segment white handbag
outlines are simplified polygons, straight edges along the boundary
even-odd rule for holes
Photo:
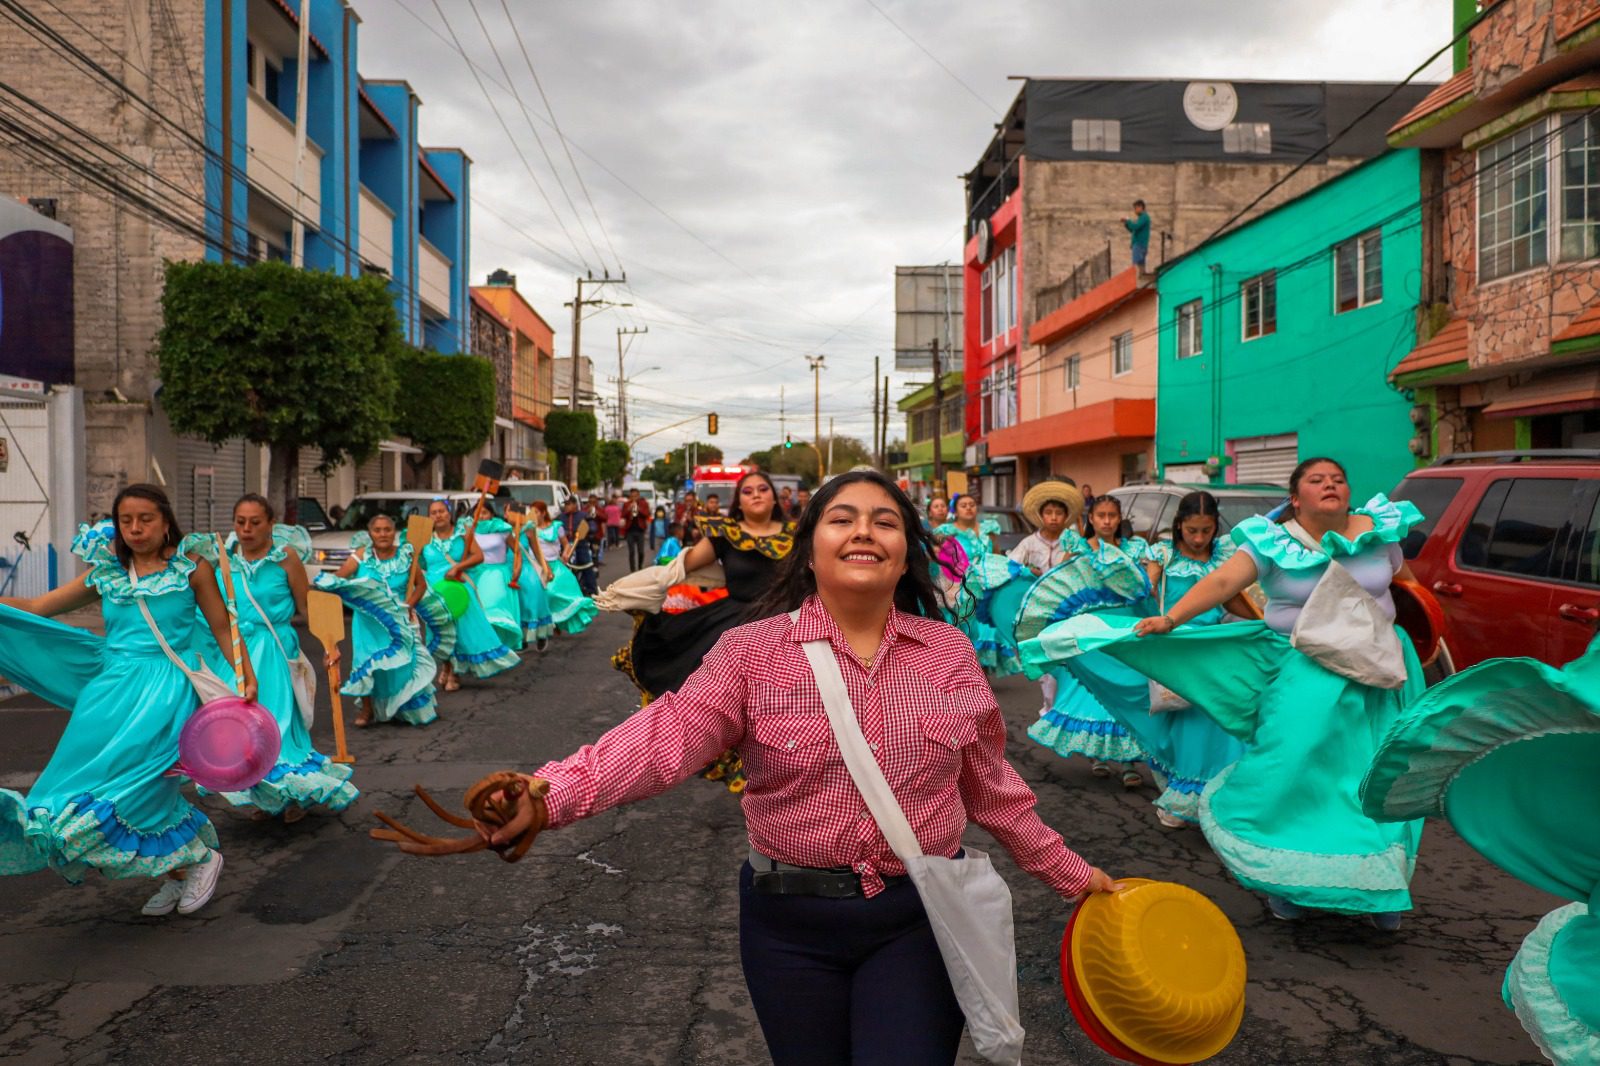
[[[1191,708],[1192,704],[1177,693],[1154,680],[1149,680],[1149,709],[1151,713],[1162,713],[1179,711]],[[1167,579],[1167,569],[1163,564],[1158,600],[1158,612],[1165,616],[1165,594]]]
[[[802,646],[818,686],[834,736],[853,781],[897,858],[905,867],[924,905],[976,1050],[988,1061],[1006,1066],[1020,1066],[1025,1032],[1020,1022],[1011,892],[985,854],[967,846],[961,859],[926,856],[863,735],[829,640],[806,641]]]
[[[1327,567],[1302,608],[1290,636],[1291,645],[1329,671],[1362,684],[1385,689],[1400,689],[1407,681],[1405,657],[1393,622],[1386,617],[1375,599],[1344,566],[1330,556]],[[1323,555],[1323,549],[1296,520],[1289,520],[1284,527],[1299,542]]]
[[[271,635],[287,664],[298,711],[303,725],[308,731],[313,727],[316,686],[316,670],[302,650],[297,649],[296,657],[291,659],[284,644],[277,634],[269,618],[251,593],[248,575],[241,573],[243,590]]]

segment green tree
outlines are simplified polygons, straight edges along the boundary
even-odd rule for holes
[[[589,488],[598,489],[604,479],[601,477],[598,449],[592,449],[589,453],[578,458],[577,473],[578,488],[582,489]]]
[[[448,355],[406,346],[398,353],[395,363],[398,386],[394,432],[406,437],[423,453],[406,459],[418,473],[440,455],[445,458],[447,488],[463,488],[462,456],[482,445],[493,433],[495,405],[495,377],[493,365],[486,359],[467,355]]]
[[[583,460],[590,458],[591,462],[598,436],[597,420],[593,412],[557,409],[549,412],[545,419],[545,439],[547,448],[556,453],[560,460],[578,459],[579,468],[576,477],[578,484],[573,488],[590,487],[596,482],[584,480]]]
[[[817,450],[808,442],[793,442],[791,447],[785,448],[782,443],[750,453],[744,460],[771,474],[791,474],[803,477],[806,487],[815,487],[819,466]],[[827,473],[832,474],[844,473],[859,465],[873,465],[873,457],[863,442],[856,438],[841,435],[832,438],[833,462]],[[829,450],[829,439],[824,438],[820,445],[825,458]]]
[[[642,471],[641,477],[665,488],[672,489],[686,474],[685,463],[690,451],[694,451],[698,463],[702,465],[721,463],[725,457],[721,448],[713,444],[695,442],[670,451],[662,458],[652,463]]]
[[[600,480],[617,485],[621,483],[624,478],[631,451],[625,442],[617,440],[605,440],[597,443],[594,451]]]
[[[162,405],[175,431],[219,443],[239,438],[270,448],[271,472],[267,493],[286,522],[297,520],[300,448],[320,448],[325,472],[346,459],[360,461],[371,455],[390,430],[395,404],[394,355],[403,342],[386,283],[378,277],[345,277],[269,261],[246,266],[209,262],[167,262],[161,326],[154,346],[162,384]]]

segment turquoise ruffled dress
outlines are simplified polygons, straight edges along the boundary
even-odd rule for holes
[[[1078,754],[1095,761],[1130,763],[1148,759],[1147,749],[1127,723],[1150,720],[1147,678],[1106,655],[1084,655],[1063,663],[1050,671],[1057,681],[1056,697],[1051,707],[1028,729],[1028,737],[1066,759]],[[1036,617],[1042,612],[1057,621],[1089,612],[1134,619],[1142,616],[1138,606],[1150,589],[1143,563],[1149,553],[1149,544],[1141,538],[1128,538],[1117,545],[1076,541],[1080,553],[1041,576],[1022,608],[1025,616]]]
[[[330,574],[319,575],[315,583],[319,589],[338,595],[352,613],[352,661],[346,682],[340,687],[341,694],[354,698],[371,698],[374,720],[422,726],[437,720],[435,681],[438,665],[424,634],[433,633],[442,646],[454,640],[455,628],[444,605],[430,591],[417,606],[418,619],[433,619],[420,630],[412,623],[406,597],[413,555],[410,544],[401,544],[389,559],[378,559],[369,542],[357,549],[359,561],[355,574],[346,579]]]
[[[1023,660],[1033,670],[1064,663],[1085,652],[1101,651],[1181,694],[1247,747],[1239,759],[1207,784],[1200,801],[1200,823],[1210,845],[1242,885],[1303,907],[1348,913],[1388,913],[1411,909],[1409,886],[1422,829],[1421,820],[1381,825],[1363,813],[1357,788],[1383,736],[1423,687],[1420,665],[1404,630],[1398,630],[1409,678],[1399,691],[1371,687],[1336,675],[1291,646],[1288,636],[1301,603],[1334,557],[1382,603],[1391,577],[1403,563],[1398,544],[1422,516],[1411,503],[1377,496],[1355,512],[1372,518],[1375,527],[1351,540],[1330,531],[1317,552],[1301,545],[1283,527],[1260,516],[1244,520],[1229,534],[1256,562],[1260,583],[1268,598],[1266,621],[1181,629],[1165,636],[1137,639],[1130,616],[1091,615],[1056,624],[1022,645]]]
[[[1139,739],[1163,785],[1163,793],[1154,801],[1156,806],[1191,823],[1199,824],[1199,799],[1208,783],[1240,757],[1245,747],[1198,708],[1133,716],[1125,722]],[[1236,549],[1231,540],[1217,538],[1209,561],[1201,562],[1175,550],[1169,541],[1152,546],[1149,558],[1163,567],[1166,585],[1165,604],[1169,608],[1231,556]],[[1221,624],[1228,620],[1227,611],[1217,606],[1185,624],[1190,628]],[[1161,611],[1155,592],[1150,601],[1151,615]]]
[[[1003,637],[992,623],[973,610],[963,610],[959,606],[950,613],[950,619],[972,642],[980,664],[991,677],[1001,677],[1020,672],[1021,665],[1016,656],[1013,642]],[[961,529],[952,521],[941,525],[933,533],[940,538],[954,537],[959,541],[966,555],[969,573],[982,574],[985,559],[995,554],[990,536],[1001,532],[998,522],[993,519],[981,519],[976,530]],[[997,589],[986,586],[968,599],[979,598]],[[934,563],[934,574],[939,575],[939,567]]]
[[[514,651],[521,651],[525,641],[521,602],[518,590],[511,588],[512,572],[509,550],[509,540],[513,531],[509,523],[495,517],[487,517],[478,522],[473,534],[485,560],[470,571],[469,580],[474,587],[485,615],[505,646]],[[472,521],[469,516],[458,521],[456,534],[464,540]]]
[[[178,735],[199,701],[189,680],[164,654],[138,607],[142,601],[171,647],[193,669],[201,663],[195,649],[196,601],[189,583],[196,557],[215,550],[210,536],[186,538],[162,570],[133,581],[112,552],[110,521],[81,528],[72,550],[89,564],[88,584],[100,594],[105,637],[0,605],[0,674],[72,713],[50,760],[26,796],[0,788],[0,874],[25,874],[49,868],[76,883],[92,868],[111,878],[156,877],[203,861],[219,843],[210,821],[180,792],[184,779],[166,774],[178,760]]]
[[[549,599],[535,556],[536,548],[530,548],[524,534],[507,543],[511,551],[517,552],[521,562],[520,571],[514,566],[513,571],[519,608],[519,617],[526,643],[536,643],[547,640],[557,631]]]
[[[468,584],[469,594],[466,612],[455,622],[456,641],[449,661],[458,675],[487,678],[516,667],[521,661],[517,653],[506,645],[486,615],[473,586]],[[445,579],[450,568],[463,557],[466,548],[460,535],[444,538],[435,535],[422,551],[422,569],[429,585]]]
[[[584,594],[576,576],[561,558],[560,545],[561,527],[553,522],[537,530],[537,546],[551,570],[552,580],[545,590],[550,606],[551,616],[557,629],[562,633],[573,634],[581,632],[598,616],[599,610],[592,599]]]
[[[1571,902],[1545,916],[1523,942],[1505,976],[1501,994],[1541,1052],[1559,1066],[1593,1066],[1600,1061],[1600,831],[1600,642],[1598,638],[1581,657],[1559,669],[1528,658],[1489,660],[1441,682],[1410,705],[1386,737],[1361,788],[1365,811],[1378,820],[1445,817],[1469,845],[1517,879]]]
[[[292,806],[341,811],[355,801],[360,792],[350,783],[351,767],[334,763],[313,748],[309,732],[301,716],[290,677],[289,661],[300,654],[299,639],[292,622],[297,609],[283,562],[292,551],[303,560],[310,554],[310,535],[299,526],[275,525],[272,546],[260,560],[245,560],[230,543],[229,560],[239,632],[257,677],[257,702],[273,715],[282,738],[278,762],[263,781],[246,791],[221,794],[234,807],[252,807],[276,816]],[[235,676],[231,656],[218,646],[200,617],[195,625],[203,657],[213,673],[227,681]],[[216,576],[221,591],[221,571]]]

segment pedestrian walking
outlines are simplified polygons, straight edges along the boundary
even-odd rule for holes
[[[338,811],[347,808],[360,794],[350,782],[351,770],[313,749],[309,729],[314,705],[317,671],[303,655],[293,621],[296,615],[305,616],[309,580],[302,562],[312,550],[309,533],[301,527],[275,524],[275,510],[265,498],[253,493],[242,496],[232,509],[233,533],[228,545],[233,602],[240,636],[254,668],[257,686],[256,701],[273,715],[282,741],[277,763],[262,781],[246,791],[221,794],[234,807],[251,809],[259,821],[279,817],[288,825],[299,821],[311,810]],[[220,678],[233,677],[231,654],[197,627],[200,651],[209,669]],[[324,665],[338,662],[338,647],[323,650]]]
[[[669,518],[666,507],[657,505],[655,509],[649,527],[649,541],[648,548],[651,555],[655,555],[667,536],[669,528],[673,523]]]
[[[1248,745],[1240,759],[1214,779],[1200,799],[1199,818],[1209,844],[1243,886],[1265,894],[1273,916],[1292,922],[1311,909],[1367,916],[1380,930],[1395,930],[1412,903],[1409,888],[1423,822],[1376,823],[1363,812],[1357,790],[1384,735],[1423,689],[1421,666],[1407,634],[1396,626],[1390,585],[1396,578],[1414,582],[1399,544],[1424,517],[1409,501],[1392,502],[1380,494],[1352,511],[1345,470],[1336,460],[1320,457],[1302,461],[1290,476],[1290,507],[1280,520],[1246,518],[1229,532],[1239,550],[1161,615],[1100,627],[1100,637],[1071,638],[1075,649],[1100,649],[1183,696]],[[1178,627],[1229,601],[1258,580],[1267,598],[1264,620],[1182,630]],[[1030,661],[1066,660],[1070,620],[1048,630],[1024,647]]]
[[[1119,775],[1124,788],[1137,789],[1145,783],[1133,764],[1147,757],[1137,738],[1108,707],[1118,702],[1122,718],[1149,713],[1148,679],[1104,654],[1073,659],[1052,672],[1057,682],[1056,698],[1045,714],[1028,729],[1028,737],[1064,758],[1081,755],[1091,760],[1091,773],[1099,778]],[[1123,612],[1132,621],[1142,612],[1137,609],[1151,588],[1144,567],[1150,548],[1143,538],[1121,538],[1122,509],[1115,496],[1098,497],[1090,519],[1095,535],[1084,544],[1081,565],[1056,567],[1031,590],[1021,610],[1032,617],[1063,618],[1085,613]]]
[[[466,584],[466,610],[456,621],[456,640],[448,666],[441,671],[441,684],[446,692],[459,690],[461,676],[491,677],[520,665],[518,654],[506,645],[485,612],[467,573],[483,561],[483,550],[475,544],[468,546],[465,537],[454,529],[448,500],[440,498],[430,502],[428,515],[433,525],[433,536],[422,552],[421,567],[430,586],[445,580]]]
[[[535,520],[524,528],[523,547],[528,557],[524,567],[525,574],[529,564],[536,565],[543,580],[551,618],[557,631],[568,634],[581,633],[598,614],[598,609],[591,598],[585,594],[579,579],[565,561],[572,547],[563,523],[554,520],[545,502],[537,500],[530,505]]]
[[[589,524],[588,535],[590,549],[596,569],[603,564],[606,552],[610,542],[609,516],[605,507],[598,496],[592,496],[585,517]]]
[[[1133,202],[1133,217],[1123,219],[1122,223],[1129,234],[1130,244],[1130,253],[1132,262],[1141,272],[1145,270],[1150,234],[1151,220],[1146,211],[1146,204],[1141,198]]]
[[[50,868],[74,883],[94,869],[111,878],[165,878],[141,911],[146,915],[193,914],[211,899],[224,863],[213,826],[181,793],[182,779],[167,773],[177,763],[179,731],[200,702],[190,675],[200,664],[194,629],[204,623],[219,644],[231,644],[228,615],[209,559],[216,556],[215,538],[207,533],[184,537],[165,493],[153,485],[125,486],[114,498],[111,519],[81,529],[71,548],[89,567],[87,574],[35,598],[0,597],[0,675],[71,712],[53,754],[26,796],[0,788],[0,874],[25,874]],[[53,621],[53,617],[98,602],[105,624],[105,637]],[[245,699],[255,698],[257,686],[248,651],[241,648]]]
[[[337,595],[351,612],[351,668],[340,692],[356,700],[359,708],[353,724],[362,729],[378,721],[423,726],[437,720],[435,680],[448,666],[456,638],[456,625],[443,601],[420,578],[412,580],[414,552],[410,544],[399,543],[396,522],[380,512],[370,519],[366,531],[352,540],[352,553],[335,574],[318,575],[316,588]],[[336,662],[340,656],[336,648],[330,655]],[[425,620],[423,629],[413,619]]]
[[[663,540],[656,558],[656,565],[665,565],[678,557],[684,549],[682,542],[684,527],[678,523],[672,523],[668,528],[667,536]]]
[[[621,541],[625,523],[623,502],[619,496],[613,495],[604,506],[604,518],[607,535],[606,547],[617,547]]]
[[[929,499],[925,515],[922,520],[923,527],[931,533],[949,521],[950,508],[948,499],[944,496],[936,494]]]
[[[1111,878],[1076,855],[1035,813],[1036,798],[1004,757],[1006,729],[997,702],[964,636],[937,618],[941,608],[928,571],[930,545],[909,499],[877,472],[851,472],[828,483],[801,521],[793,553],[756,608],[765,618],[729,630],[687,681],[571,757],[509,781],[526,799],[523,815],[493,832],[491,846],[518,854],[545,825],[556,828],[665,792],[716,751],[734,747],[748,762],[751,784],[743,803],[751,851],[740,872],[739,956],[762,1033],[775,1066],[949,1066],[957,1057],[964,1015],[927,913],[934,905],[907,876],[906,853],[981,862],[961,841],[969,821],[990,832],[1023,868],[1068,901],[1117,887]],[[846,743],[877,767],[879,810],[904,812],[886,827],[861,807],[863,786],[842,750]],[[968,904],[941,904],[966,915]]]
[[[584,512],[580,511],[576,499],[570,496],[564,503],[561,521],[561,540],[565,545],[562,550],[561,561],[573,571],[585,596],[592,597],[597,593],[597,565],[592,523]]]
[[[637,489],[632,489],[624,503],[622,513],[625,540],[627,544],[630,573],[647,565],[645,545],[651,522],[650,508]]]
[[[797,522],[803,515],[811,498],[811,493],[809,489],[802,487],[796,491],[794,508],[791,518]]]
[[[722,517],[720,497],[716,492],[707,495],[703,507],[696,519],[714,519]]]

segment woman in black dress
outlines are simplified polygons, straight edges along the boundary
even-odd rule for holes
[[[793,525],[778,513],[776,489],[766,473],[750,472],[738,482],[728,514],[697,519],[703,538],[686,550],[683,557],[687,572],[721,562],[729,596],[685,613],[638,614],[633,640],[616,654],[612,662],[637,684],[646,702],[679,687],[699,665],[725,631],[754,619],[749,610],[766,592],[775,579],[779,563],[793,547]],[[705,777],[724,781],[731,792],[741,791],[745,780],[736,755],[729,751],[703,773]]]

